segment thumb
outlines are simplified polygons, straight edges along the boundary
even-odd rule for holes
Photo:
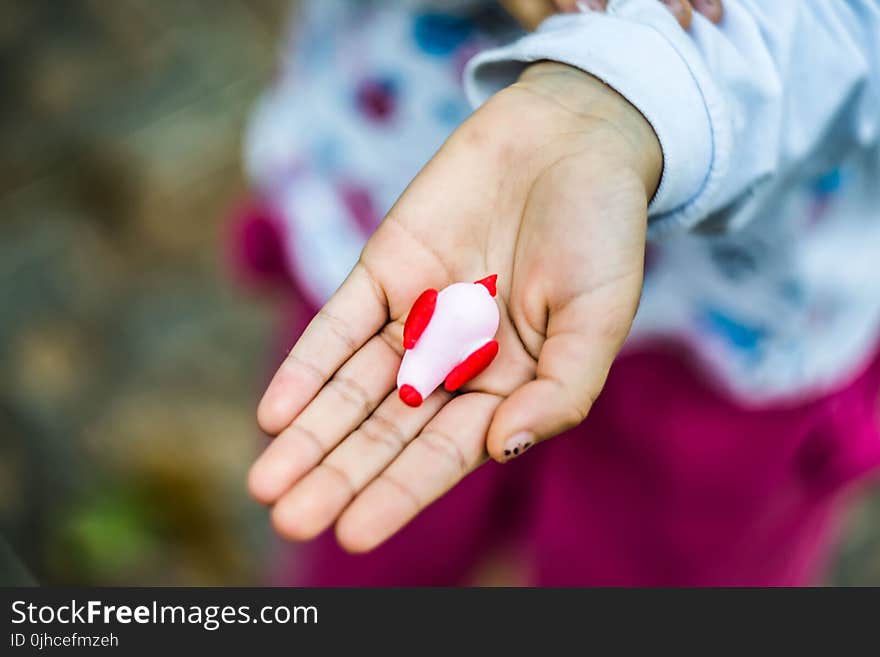
[[[610,367],[628,332],[635,311],[628,308],[609,313],[607,305],[594,303],[587,296],[574,300],[558,311],[549,315],[547,335],[540,352],[537,365],[536,378],[514,391],[497,409],[488,433],[487,449],[491,457],[500,462],[504,462],[521,454],[535,444],[552,437],[580,423],[587,415],[605,383]]]

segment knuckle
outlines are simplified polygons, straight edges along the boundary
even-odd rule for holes
[[[349,499],[353,498],[358,491],[358,487],[353,480],[347,471],[340,467],[327,461],[323,461],[318,467],[328,473],[342,485],[348,494]]]
[[[359,346],[351,336],[351,332],[350,327],[346,321],[339,317],[327,311],[325,307],[318,311],[315,320],[325,325],[328,330],[350,351],[355,351]]]
[[[415,509],[418,510],[427,505],[422,501],[418,495],[414,492],[410,486],[400,481],[400,480],[386,472],[386,473],[381,474],[379,480],[385,482],[387,485],[396,490],[404,497],[411,501]]]
[[[347,403],[357,408],[363,413],[368,413],[372,405],[372,401],[370,395],[362,385],[354,380],[348,377],[337,375],[328,382],[328,386],[332,389]]]
[[[562,431],[573,428],[580,424],[587,416],[595,400],[598,393],[588,393],[584,395],[575,394],[571,389],[560,381],[554,379],[557,388],[562,401],[559,416],[557,419]]]
[[[387,312],[389,307],[388,298],[383,286],[381,282],[382,278],[379,273],[379,269],[372,263],[369,257],[372,247],[375,243],[372,237],[368,242],[358,262],[355,266],[355,271],[361,273],[366,283],[370,288],[376,300]]]
[[[406,436],[402,430],[396,423],[380,414],[375,413],[361,426],[361,432],[367,440],[387,446],[389,450],[395,453],[399,451],[407,442]]]
[[[326,380],[327,376],[325,371],[312,362],[303,358],[293,348],[288,354],[284,362],[284,367],[295,367],[304,372],[316,382],[321,383]]]
[[[572,404],[567,407],[567,412],[563,415],[562,422],[563,430],[567,430],[577,426],[586,418],[587,412],[580,407]]]
[[[290,428],[295,439],[299,439],[296,441],[301,444],[307,444],[312,448],[314,459],[318,461],[322,458],[327,449],[324,444],[316,433],[300,425],[293,424]]]
[[[455,467],[458,472],[463,475],[468,471],[467,458],[457,443],[452,437],[445,433],[434,430],[430,430],[422,433],[418,440],[423,447],[432,451],[439,455]]]

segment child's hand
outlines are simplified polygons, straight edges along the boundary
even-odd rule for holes
[[[595,11],[602,11],[606,8],[608,0],[500,0],[500,4],[518,21],[528,30],[533,30],[545,19],[558,12],[572,12],[579,11],[579,5]],[[722,0],[658,0],[665,5],[684,29],[689,29],[692,19],[693,10],[697,11],[714,23],[719,23],[723,15],[723,5]]]
[[[465,122],[412,182],[366,246],[352,273],[303,334],[271,382],[257,411],[261,427],[277,437],[251,469],[249,484],[254,497],[273,506],[272,519],[279,534],[292,539],[311,539],[338,518],[337,535],[344,548],[362,552],[378,545],[490,456],[501,461],[580,422],[586,416],[629,329],[640,298],[646,231],[646,206],[657,185],[662,166],[661,148],[649,124],[624,98],[591,76],[561,64],[542,63],[531,66],[516,84],[496,95]],[[407,407],[397,398],[395,379],[402,352],[402,327],[411,304],[424,289],[482,277],[497,272],[500,354],[490,367],[455,397],[439,389],[418,408]]]

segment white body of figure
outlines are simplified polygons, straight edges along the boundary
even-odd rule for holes
[[[398,387],[405,402],[415,407],[447,379],[448,375],[473,354],[483,349],[475,364],[467,367],[471,375],[464,371],[458,378],[462,384],[477,374],[489,364],[497,351],[497,345],[493,340],[499,324],[499,311],[494,297],[494,277],[490,277],[492,281],[488,286],[485,282],[452,284],[437,293],[436,302],[427,324],[418,337],[415,345],[405,351],[397,378]],[[418,397],[412,394],[413,388]],[[485,349],[491,343],[491,348]]]

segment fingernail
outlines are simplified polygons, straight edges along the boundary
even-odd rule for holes
[[[693,7],[700,13],[712,22],[719,23],[723,15],[723,6],[719,0],[693,0]]]
[[[578,0],[575,4],[580,12],[585,13],[592,11],[605,11],[605,0]]]
[[[689,27],[691,18],[688,6],[680,0],[661,0],[663,3],[685,29]]]
[[[509,439],[505,445],[504,454],[506,461],[523,453],[534,444],[535,438],[533,434],[527,431],[523,431],[516,434]]]

